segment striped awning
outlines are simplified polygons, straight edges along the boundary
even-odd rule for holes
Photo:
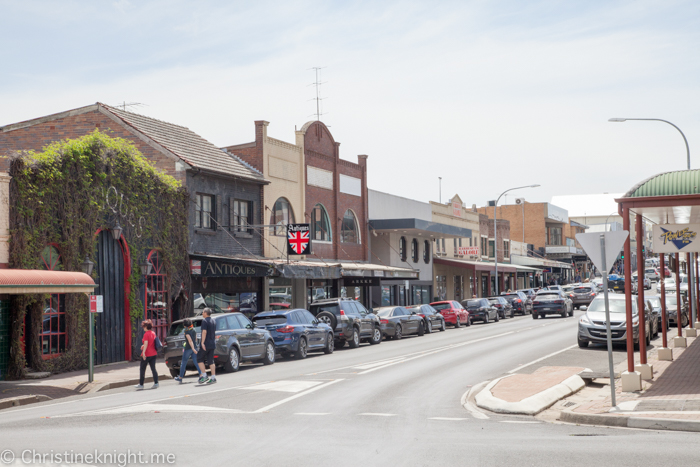
[[[97,286],[91,277],[81,272],[54,271],[40,270],[8,269],[0,269],[0,294],[19,294],[42,293],[92,293]]]

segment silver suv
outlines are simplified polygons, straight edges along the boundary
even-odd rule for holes
[[[578,324],[578,345],[582,348],[588,347],[589,342],[600,343],[607,343],[607,338],[604,295],[598,295],[593,300],[584,315],[580,317]],[[612,344],[626,344],[626,319],[625,296],[620,294],[609,294],[609,301]],[[637,303],[634,299],[632,303],[633,323],[633,334],[634,348],[638,350],[639,340],[639,320]],[[648,309],[646,313],[646,322],[645,333],[648,345],[650,338],[650,330],[651,304],[648,303]]]

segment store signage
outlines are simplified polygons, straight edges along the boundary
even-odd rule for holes
[[[470,256],[479,256],[479,247],[477,246],[466,246],[464,247],[458,247],[457,250],[457,254],[459,255]]]
[[[376,277],[354,277],[350,278],[346,277],[343,281],[344,286],[380,286],[380,278]]]
[[[665,224],[663,225],[653,225],[653,231],[652,248],[655,253],[671,253],[700,252],[700,238],[697,236],[700,231],[700,224]]]
[[[224,260],[205,259],[199,260],[191,260],[190,262],[192,275],[200,275],[206,277],[264,277],[271,276],[273,272],[272,268],[262,265],[243,264],[235,262],[228,262]]]
[[[90,295],[89,303],[90,305],[90,312],[93,313],[102,313],[103,311],[103,296],[101,295]]]
[[[289,224],[288,227],[288,243],[287,241],[289,255],[304,255],[311,254],[310,224]]]
[[[452,204],[452,212],[453,216],[457,217],[461,217],[461,203],[456,201],[453,201]]]
[[[549,203],[546,203],[547,215],[547,219],[549,219],[560,222],[567,223],[569,222],[568,212],[567,210],[553,205]]]

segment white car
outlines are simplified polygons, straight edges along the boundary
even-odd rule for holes
[[[645,267],[645,276],[651,280],[652,281],[658,282],[660,279],[660,275],[657,269],[655,268],[651,268],[647,267],[646,269]]]

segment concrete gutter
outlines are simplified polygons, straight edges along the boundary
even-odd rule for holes
[[[695,432],[700,432],[700,420],[688,420],[656,418],[597,414],[585,414],[573,412],[570,410],[563,410],[560,414],[559,421],[575,424],[635,428],[642,429]]]
[[[19,396],[0,400],[0,410],[8,408],[26,405],[45,401],[52,400],[52,398],[45,395],[27,395],[23,396]]]
[[[579,375],[574,375],[555,385],[541,392],[517,402],[510,402],[494,397],[490,390],[502,379],[515,375],[509,375],[490,382],[484,389],[476,395],[475,400],[478,407],[498,413],[509,414],[535,415],[550,407],[560,400],[580,390],[585,387],[585,383]]]
[[[135,385],[139,384],[139,378],[134,378],[125,380],[115,381],[106,383],[98,384],[89,390],[88,393],[92,393],[99,392],[107,390],[119,388],[131,385]],[[173,379],[169,374],[167,375],[158,375],[159,381],[164,380]],[[153,376],[145,377],[144,384],[149,384],[153,382]]]

